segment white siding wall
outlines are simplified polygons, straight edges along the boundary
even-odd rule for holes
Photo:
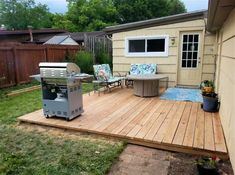
[[[167,74],[169,77],[169,86],[175,86],[177,83],[177,78],[178,60],[180,56],[179,52],[180,48],[179,38],[181,32],[190,32],[205,31],[205,21],[202,19],[199,20],[196,20],[187,22],[183,22],[169,25],[165,25],[147,28],[117,33],[113,34],[113,68],[114,72],[126,73],[129,71],[131,63],[156,63],[158,66],[158,72],[163,74]],[[125,37],[144,36],[152,36],[154,35],[169,35],[169,53],[168,57],[125,57]],[[215,54],[214,47],[215,35],[207,34],[206,32],[205,36],[203,45],[204,51],[203,55],[201,59],[203,64],[201,79],[213,79],[215,71],[215,60],[213,54]],[[171,40],[173,37],[175,40],[175,44],[171,44]]]
[[[218,47],[217,66],[216,79],[217,91],[219,94],[221,102],[220,113],[221,118],[224,131],[227,144],[232,165],[235,170],[235,151],[234,147],[235,143],[235,8],[229,16],[224,24],[222,29],[218,32]]]

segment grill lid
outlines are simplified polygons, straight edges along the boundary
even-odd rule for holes
[[[72,63],[67,63],[49,62],[43,62],[39,64],[40,72],[41,77],[48,77],[59,78],[65,78],[71,76],[73,76],[80,73],[80,69],[76,64]]]

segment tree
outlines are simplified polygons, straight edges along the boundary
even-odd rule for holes
[[[184,4],[179,0],[68,0],[68,12],[64,15],[56,14],[53,19],[53,27],[65,29],[72,32],[77,31],[90,31],[101,30],[107,26],[137,21],[143,20],[176,14],[186,12]]]
[[[76,27],[77,32],[78,31],[89,31],[100,30],[107,26],[117,24],[118,17],[118,13],[116,9],[113,4],[113,0],[68,0],[69,4],[68,5],[68,12],[66,13],[67,19],[68,20],[72,22]]]
[[[117,10],[119,15],[119,19],[118,22],[121,23],[125,23],[137,21],[150,19],[165,16],[181,13],[186,12],[186,10],[184,4],[179,0],[127,0],[114,0],[114,4]]]
[[[71,32],[76,32],[77,30],[77,28],[75,24],[71,21],[67,19],[67,15],[59,14],[57,13],[53,15],[53,20],[52,18],[53,23],[52,27],[55,28],[59,29],[63,29]]]
[[[34,28],[44,28],[51,27],[52,23],[51,20],[51,15],[47,6],[39,3],[40,4],[35,4],[34,0],[1,0],[0,3],[0,24],[4,24],[8,29],[26,29],[29,25],[33,27]]]

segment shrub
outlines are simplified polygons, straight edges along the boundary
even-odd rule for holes
[[[94,74],[93,73],[93,58],[91,53],[86,51],[79,51],[74,57],[74,61],[80,68],[82,73]]]
[[[112,69],[112,58],[110,58],[109,54],[102,48],[98,51],[97,52],[95,58],[97,64],[109,64]]]

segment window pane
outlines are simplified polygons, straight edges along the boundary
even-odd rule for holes
[[[182,67],[186,67],[186,60],[182,60]]]
[[[193,45],[192,44],[188,44],[188,51],[192,51],[193,47]]]
[[[198,44],[194,44],[194,50],[197,51],[198,49]]]
[[[165,39],[148,39],[147,42],[147,52],[164,52],[165,50]]]
[[[183,44],[183,51],[187,51],[187,44]]]
[[[192,59],[192,52],[188,52],[188,59]]]
[[[187,67],[191,67],[191,60],[187,60]]]
[[[193,35],[189,35],[189,42],[193,42]]]
[[[187,42],[188,35],[184,35],[183,38],[183,42]]]
[[[197,54],[199,53],[195,52],[193,54],[193,59],[196,60],[197,58]]]
[[[129,52],[145,52],[145,40],[129,40]]]
[[[196,66],[197,68],[197,60],[193,60],[193,65],[191,66],[195,68]]]
[[[194,35],[194,42],[198,42],[198,35]]]
[[[183,52],[182,59],[186,59],[187,55],[187,52]]]

